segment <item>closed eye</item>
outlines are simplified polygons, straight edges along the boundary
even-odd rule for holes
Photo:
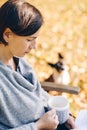
[[[29,42],[33,40],[27,39],[28,43]]]
[[[36,39],[38,37],[35,37],[31,39],[27,39],[28,42],[30,42]]]

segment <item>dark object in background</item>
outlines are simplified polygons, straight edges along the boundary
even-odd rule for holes
[[[58,61],[57,62],[53,64],[54,63],[46,63],[49,65],[53,68],[54,68],[54,73],[52,75],[51,74],[49,78],[44,81],[54,82],[60,84],[66,84],[66,85],[70,83],[70,77],[69,72],[69,68],[65,63],[64,58],[61,53],[58,53]]]
[[[60,73],[64,70],[63,61],[64,58],[61,53],[58,53],[58,59],[59,59],[57,63],[53,64],[52,63],[48,63],[50,66],[54,68]]]

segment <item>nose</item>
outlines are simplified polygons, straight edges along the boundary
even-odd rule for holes
[[[36,47],[36,40],[33,40],[32,45],[32,49],[35,49]]]
[[[36,47],[36,40],[34,40],[31,42],[31,46],[30,44],[29,49],[35,49]]]
[[[36,47],[36,40],[34,40],[32,44],[34,50]]]

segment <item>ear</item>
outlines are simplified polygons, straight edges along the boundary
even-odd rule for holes
[[[12,31],[8,28],[6,28],[3,34],[4,41],[5,40],[8,44],[10,37],[11,39],[12,34]]]
[[[54,68],[55,68],[55,64],[49,63],[47,64],[49,65]]]
[[[61,59],[63,59],[64,58],[62,54],[59,52],[58,54],[58,58]]]

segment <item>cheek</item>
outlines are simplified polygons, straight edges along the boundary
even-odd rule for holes
[[[31,44],[27,43],[21,45],[21,49],[19,49],[23,52],[29,52],[27,51],[31,50]]]
[[[24,44],[23,44],[22,48],[27,49],[28,49],[30,45],[26,43]]]
[[[23,49],[26,48],[27,48],[28,44],[24,41],[22,39],[19,43],[18,41],[18,47]]]

